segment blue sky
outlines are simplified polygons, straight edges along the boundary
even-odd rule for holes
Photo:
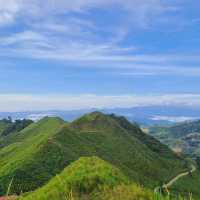
[[[200,55],[200,39],[199,35],[200,27],[200,18],[199,9],[200,5],[197,1],[179,0],[78,0],[71,1],[61,0],[46,0],[43,4],[42,0],[0,0],[0,111],[64,109],[74,109],[96,107],[128,107],[144,105],[171,105],[200,106]]]

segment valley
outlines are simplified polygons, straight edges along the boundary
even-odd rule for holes
[[[181,123],[176,124],[169,126],[153,126],[149,128],[149,133],[155,137],[162,142],[166,144],[176,151],[176,152],[181,153],[188,155],[193,158],[199,157],[200,155],[200,120],[195,120],[197,121],[188,121]]]

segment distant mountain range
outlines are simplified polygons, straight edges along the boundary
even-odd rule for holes
[[[134,121],[142,125],[156,125],[154,124],[162,125],[171,124],[184,121],[200,119],[200,108],[189,107],[173,106],[147,106],[145,107],[124,108],[108,109],[86,109],[80,110],[58,111],[41,111],[19,112],[14,112],[10,113],[0,112],[0,118],[4,118],[10,116],[14,119],[18,119],[27,118],[35,121],[40,119],[46,116],[56,116],[60,117],[65,120],[70,121],[71,121],[79,117],[84,114],[95,111],[100,111],[108,114],[112,113],[125,116],[128,119],[133,122]]]

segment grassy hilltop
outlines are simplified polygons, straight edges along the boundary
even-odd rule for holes
[[[13,179],[13,192],[19,192],[25,190],[29,190],[40,185],[37,180],[44,181],[42,176],[37,178],[37,173],[40,169],[35,168],[35,170],[31,169],[31,166],[35,166],[35,162],[38,159],[37,154],[42,148],[44,143],[51,138],[62,125],[64,123],[62,120],[55,118],[45,118],[37,123],[32,124],[26,128],[10,137],[4,139],[2,142],[5,146],[0,149],[0,194],[4,194],[6,190],[10,181]],[[44,164],[40,163],[42,169],[43,165]],[[4,142],[4,141],[6,141],[6,146]],[[48,178],[44,179],[48,181]],[[45,171],[45,169],[41,170]]]
[[[125,176],[129,177],[129,180],[150,189],[163,184],[179,173],[187,170],[186,162],[175,154],[166,146],[162,144],[152,137],[142,132],[138,126],[132,124],[122,117],[117,117],[113,115],[106,115],[99,112],[96,112],[85,115],[71,123],[67,123],[58,118],[51,118],[47,117],[37,122],[32,124],[21,131],[12,135],[12,137],[5,137],[2,143],[3,145],[0,149],[0,193],[4,195],[12,179],[12,184],[10,190],[10,194],[21,194],[21,192],[27,192],[32,191],[41,187],[58,174],[65,168],[75,161],[84,156],[96,156],[117,167],[121,172]]]
[[[102,160],[97,157],[82,157],[64,169],[62,173],[53,178],[49,183],[34,192],[23,195],[25,196],[19,199],[24,200],[47,200],[51,199],[56,200],[73,200],[71,199],[78,200],[92,199],[97,200],[108,200],[112,198],[118,200],[134,200],[138,199],[143,200],[150,200],[154,197],[151,192],[143,190],[137,186],[130,183],[127,177],[124,176],[119,170],[108,163]]]

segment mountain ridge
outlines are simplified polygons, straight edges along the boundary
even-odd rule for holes
[[[47,200],[51,199],[58,200],[73,199],[80,200],[91,199],[102,200],[111,199],[106,196],[113,195],[114,191],[115,191],[117,196],[121,196],[120,199],[123,199],[122,194],[127,199],[130,199],[122,188],[123,188],[132,193],[128,196],[136,197],[141,199],[150,200],[153,195],[148,191],[142,189],[135,185],[131,185],[131,183],[129,179],[121,173],[121,171],[107,162],[97,157],[82,157],[72,163],[61,172],[60,174],[53,178],[45,185],[41,188],[33,192],[23,195],[25,196],[20,199],[25,200],[30,200],[34,199],[41,200]],[[117,188],[121,188],[121,191],[116,191],[114,190]]]
[[[58,118],[45,118],[31,125],[13,138],[10,144],[5,147],[0,149],[0,163],[6,162],[5,157],[1,155],[6,155],[14,159],[7,162],[7,166],[11,166],[15,161],[15,168],[10,171],[7,168],[0,165],[0,188],[3,188],[2,193],[4,193],[9,182],[14,175],[13,184],[10,190],[14,193],[30,191],[36,189],[44,184],[54,176],[62,171],[66,166],[84,156],[97,156],[119,168],[126,176],[128,176],[137,183],[149,187],[153,187],[170,178],[185,169],[184,160],[176,155],[165,146],[156,140],[152,140],[152,137],[143,133],[138,126],[133,125],[132,131],[129,130],[112,116],[103,114],[98,112],[93,112],[82,117],[70,123],[66,123]],[[148,147],[148,142],[154,142],[156,146],[163,150],[163,154]],[[19,157],[23,162],[16,162]],[[129,122],[124,121],[123,122],[130,126]],[[138,134],[142,134],[139,139]],[[19,141],[22,145],[19,146]],[[27,146],[27,141],[29,142]]]

